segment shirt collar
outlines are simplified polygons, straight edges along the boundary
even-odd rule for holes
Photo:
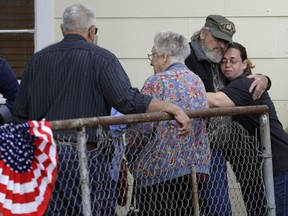
[[[188,67],[184,64],[180,63],[175,63],[171,64],[169,67],[168,65],[168,69],[167,67],[165,71],[172,70],[175,68],[179,68],[177,69],[182,68],[186,68]]]
[[[74,39],[85,40],[86,42],[86,40],[82,35],[76,34],[68,34],[64,36],[64,39]]]

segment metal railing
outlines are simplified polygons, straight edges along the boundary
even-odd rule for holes
[[[92,156],[87,153],[86,144],[87,137],[84,130],[91,127],[96,128],[100,126],[105,126],[123,124],[133,124],[137,123],[161,121],[173,120],[173,116],[162,112],[160,113],[152,113],[134,114],[111,117],[112,116],[73,119],[57,121],[51,121],[51,126],[53,131],[72,129],[77,130],[77,135],[76,146],[78,158],[71,157],[80,167],[70,167],[76,170],[71,177],[73,180],[75,173],[79,173],[81,187],[78,191],[80,195],[75,195],[80,197],[82,204],[81,213],[73,212],[73,215],[81,215],[88,216],[97,214],[98,215],[114,215],[114,213],[104,213],[108,208],[106,201],[101,202],[104,206],[102,210],[96,209],[100,199],[110,199],[110,193],[105,190],[92,188],[100,182],[99,178],[93,183],[95,176],[99,175],[98,171],[91,173],[96,165],[89,162]],[[219,116],[247,115],[252,114],[259,114],[260,124],[261,149],[260,153],[263,158],[263,179],[265,187],[265,191],[267,202],[267,211],[269,216],[275,216],[275,204],[272,163],[272,156],[270,136],[270,127],[269,123],[268,106],[261,106],[234,107],[228,108],[217,108],[195,111],[186,111],[187,115],[191,118],[203,118]],[[200,215],[202,204],[198,202],[196,175],[193,165],[191,167],[191,177],[193,184],[193,193],[194,215]],[[127,208],[123,209],[123,206],[118,208],[117,215],[125,215],[134,208],[131,203],[136,202],[133,200]],[[230,195],[230,201],[234,196],[236,205],[239,200],[243,200],[242,196],[244,192],[238,188],[238,195]],[[66,157],[59,165],[59,172],[70,172],[68,165],[64,170],[60,170],[66,166],[61,167],[61,163],[66,160],[70,150],[62,154]],[[108,139],[100,142],[108,144],[115,142],[106,133],[103,139]],[[70,205],[73,210],[73,204],[69,203],[69,197],[61,204],[64,209]],[[63,178],[58,180],[60,185],[69,185],[69,180]],[[239,215],[246,211],[242,204],[240,213],[232,211],[231,215]],[[56,199],[52,196],[51,203],[63,198],[59,195]],[[49,206],[47,210],[52,212],[57,208]],[[124,151],[117,159],[119,165]],[[57,188],[54,188],[54,195],[58,193]],[[134,188],[134,184],[129,185],[128,183],[127,187]],[[109,149],[104,154],[112,154]],[[107,161],[103,161],[103,166],[107,166]],[[121,139],[123,142],[123,135],[116,140]],[[134,142],[140,138],[135,136]],[[234,188],[228,190],[233,193]],[[133,177],[133,168],[131,168],[131,172]],[[61,149],[61,143],[57,146]],[[91,152],[95,152],[100,149],[96,149]],[[68,210],[67,215],[72,214]],[[247,136],[246,131],[243,136]],[[241,142],[245,142],[241,137]],[[110,170],[106,172],[110,175]],[[114,203],[113,198],[110,203]],[[68,148],[74,148],[72,147],[68,145]],[[115,147],[113,152],[115,155]],[[252,157],[258,157],[258,155]],[[231,175],[236,176],[233,173]],[[110,207],[114,208],[115,206]]]

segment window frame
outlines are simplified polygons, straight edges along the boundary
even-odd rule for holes
[[[53,27],[53,10],[52,12],[53,6],[53,1],[49,0],[36,0],[34,1],[35,9],[35,37],[34,41],[35,45],[35,49],[34,53],[42,49],[52,43],[53,43],[54,28]]]

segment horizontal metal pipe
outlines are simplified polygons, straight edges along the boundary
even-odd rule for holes
[[[71,119],[54,121],[50,121],[52,130],[76,129],[83,127],[96,127],[99,125],[108,125],[127,124],[145,122],[161,121],[174,119],[173,115],[163,112],[150,112],[152,113],[131,114],[120,116],[111,116],[93,117],[87,118]],[[203,118],[215,116],[238,115],[256,114],[260,114],[268,112],[269,108],[265,105],[258,105],[256,106],[249,106],[218,108],[213,108],[201,110],[195,110],[185,111],[187,115],[191,118]]]

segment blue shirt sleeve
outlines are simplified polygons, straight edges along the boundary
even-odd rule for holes
[[[117,125],[110,125],[110,129],[112,133],[113,136],[116,136],[124,132],[127,127],[127,125],[125,124],[121,124]],[[123,115],[122,113],[118,111],[114,108],[112,108],[111,111],[111,116],[119,116]]]
[[[13,71],[8,62],[3,59],[0,59],[0,92],[3,96],[6,99],[5,104],[0,107],[0,113],[2,116],[4,120],[4,122],[8,122],[12,121],[12,117],[15,100],[19,89],[19,84]]]

